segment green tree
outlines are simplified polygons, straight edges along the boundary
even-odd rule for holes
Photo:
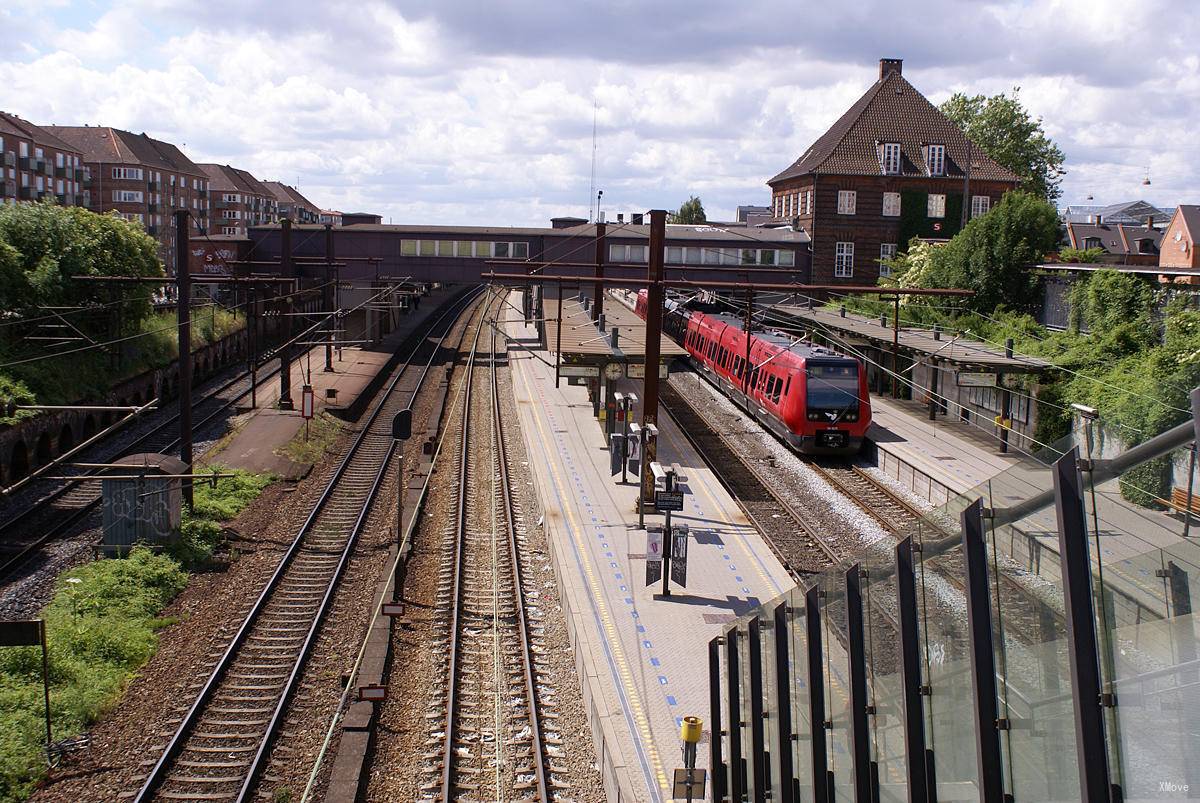
[[[699,196],[690,196],[688,200],[682,204],[678,211],[673,216],[673,222],[681,224],[701,224],[706,222],[706,214]]]
[[[1002,306],[1022,312],[1034,310],[1040,298],[1037,278],[1029,266],[1039,263],[1058,241],[1058,219],[1055,207],[1028,192],[1008,192],[989,213],[973,220],[947,243],[919,255],[928,261],[908,280],[915,286],[970,289],[976,293],[964,303],[967,309],[989,314]],[[912,272],[911,268],[902,274],[901,281]]]
[[[86,306],[107,298],[98,293],[98,286],[92,283],[71,280],[72,276],[101,275],[152,277],[164,275],[157,255],[157,242],[138,225],[114,215],[100,215],[78,207],[65,207],[47,203],[0,205],[0,310],[23,316],[45,306]],[[124,320],[135,326],[150,312],[151,285],[128,284],[112,287],[113,300],[121,296],[126,303],[122,310]]]
[[[1020,188],[1053,203],[1062,194],[1059,187],[1063,173],[1064,154],[1044,132],[1041,118],[1033,118],[1019,101],[1019,87],[1014,87],[1011,96],[1001,93],[994,96],[955,94],[940,106],[940,110],[959,127],[995,161],[1021,178]]]
[[[1064,248],[1059,251],[1059,261],[1063,263],[1084,264],[1099,263],[1102,256],[1106,253],[1104,248],[1097,247],[1085,249],[1071,248]]]

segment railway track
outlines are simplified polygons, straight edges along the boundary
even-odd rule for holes
[[[926,513],[906,500],[858,466],[851,464],[837,464],[806,459],[807,465],[844,495],[853,500],[888,532],[897,535],[908,532]]]
[[[244,801],[252,797],[274,737],[284,721],[288,704],[356,541],[363,528],[396,447],[391,435],[392,416],[412,403],[412,397],[424,381],[442,347],[477,295],[470,295],[457,302],[430,323],[425,336],[393,374],[354,441],[244,621],[134,796],[135,801],[169,800]]]
[[[441,574],[437,596],[437,648],[444,648],[447,658],[441,678],[443,710],[428,712],[431,751],[426,758],[423,794],[430,799],[526,800],[549,801],[560,786],[553,774],[566,772],[551,763],[561,738],[544,724],[553,717],[553,693],[539,667],[542,631],[541,613],[528,603],[523,552],[524,537],[510,482],[505,427],[500,405],[496,338],[494,326],[485,367],[477,333],[465,371],[456,452],[458,476],[453,520],[443,533]]]
[[[690,401],[666,383],[660,386],[660,403],[677,423],[687,439],[716,474],[786,568],[794,574],[816,573],[838,563],[842,557],[800,510],[782,495],[773,490],[775,485],[761,468],[742,458],[736,446],[724,435],[709,425],[702,414]],[[779,510],[786,514],[786,520],[779,520]]]
[[[45,544],[69,532],[97,508],[101,500],[100,470],[79,470],[64,465],[61,474],[98,478],[78,481],[63,481],[13,515],[0,523],[0,583],[17,574],[34,559]],[[92,462],[111,462],[125,455],[144,452],[174,454],[179,450],[178,413],[164,415],[144,430],[119,431],[79,456],[80,460]],[[193,431],[197,433],[226,416],[231,409],[251,392],[250,370],[244,370],[208,391],[192,405]],[[273,359],[258,368],[256,381],[261,384],[279,373],[279,359]]]

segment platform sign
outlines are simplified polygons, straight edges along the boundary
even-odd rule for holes
[[[621,473],[623,460],[622,447],[625,437],[622,433],[614,433],[609,436],[610,458],[610,471],[613,476]]]
[[[302,395],[301,414],[304,419],[311,419],[314,415],[314,392],[311,385],[305,384],[302,389]]]
[[[959,371],[955,374],[958,387],[996,387],[998,378],[996,372],[973,372]]]
[[[559,372],[560,376],[571,377],[581,377],[598,378],[600,374],[599,366],[577,365],[564,365],[559,366]]]
[[[644,378],[646,373],[644,364],[635,364],[631,363],[626,366],[626,373],[629,378]],[[667,379],[669,375],[668,365],[664,363],[659,363],[659,375],[660,379]]]
[[[686,588],[688,547],[689,539],[689,530],[687,525],[672,526],[672,537],[670,575],[672,580],[679,585]]]
[[[684,508],[684,491],[672,491],[656,490],[655,495],[655,508],[657,512],[681,512]]]
[[[673,773],[673,780],[672,799],[704,800],[706,790],[707,770],[703,768],[674,768]]]
[[[647,531],[646,552],[646,585],[651,586],[655,584],[662,578],[663,566],[663,529],[659,527],[648,527]]]

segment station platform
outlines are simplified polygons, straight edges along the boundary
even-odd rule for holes
[[[205,462],[257,472],[270,472],[287,478],[307,470],[308,466],[299,466],[276,452],[304,429],[301,407],[302,388],[310,382],[314,391],[314,413],[328,412],[351,417],[361,404],[359,396],[374,389],[373,380],[385,368],[405,338],[459,289],[437,288],[424,297],[418,307],[400,319],[400,325],[374,346],[334,349],[331,371],[325,372],[325,349],[323,345],[313,346],[292,359],[290,388],[294,409],[286,410],[277,407],[283,386],[278,374],[260,382],[256,395],[257,407],[244,413],[231,438],[220,444],[218,450],[205,455]],[[248,395],[241,404],[249,408]]]
[[[873,423],[867,435],[875,446],[877,467],[904,487],[940,507],[965,494],[982,495],[990,507],[1000,508],[1021,502],[1053,487],[1050,466],[1014,449],[1001,454],[998,439],[984,426],[940,418],[929,422],[926,405],[872,396]],[[1140,615],[1167,616],[1162,578],[1154,573],[1167,567],[1167,562],[1191,563],[1181,556],[1192,553],[1191,539],[1184,539],[1182,517],[1136,505],[1122,497],[1117,479],[1096,486],[1094,505],[1089,494],[1085,500],[1090,528],[1098,530],[1106,583],[1117,593],[1116,614],[1120,621],[1137,622]],[[1056,509],[1051,505],[1005,529],[998,540],[1001,549],[1027,571],[1047,578],[1056,585],[1061,582]]]
[[[682,465],[687,478],[684,511],[673,515],[673,524],[688,524],[690,533],[686,590],[673,584],[670,598],[660,597],[661,581],[648,588],[645,581],[646,534],[637,527],[635,479],[622,485],[620,475],[612,476],[605,437],[585,387],[562,382],[556,390],[552,355],[539,349],[539,333],[510,308],[506,328],[519,419],[539,495],[581,684],[609,801],[670,801],[673,769],[681,767],[679,729],[682,716],[696,715],[709,722],[707,642],[738,616],[794,587],[791,578],[667,416],[659,416],[658,460]],[[616,389],[641,393],[640,380],[618,379]],[[701,740],[697,766],[708,767],[708,733]],[[662,524],[662,514],[645,514],[648,524]]]

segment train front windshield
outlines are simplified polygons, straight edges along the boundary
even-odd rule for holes
[[[806,365],[807,407],[809,420],[825,420],[831,412],[836,415],[836,420],[856,420],[859,412],[859,380],[857,363],[850,361],[824,364],[808,361]]]

